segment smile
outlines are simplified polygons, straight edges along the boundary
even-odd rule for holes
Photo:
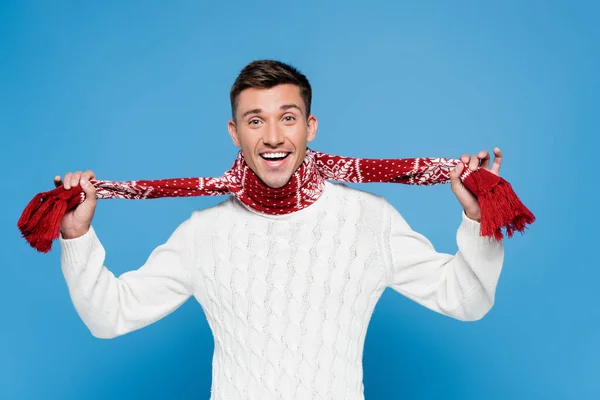
[[[264,160],[272,162],[276,162],[281,161],[288,157],[290,153],[288,152],[274,152],[272,153],[263,153],[259,155],[264,159]]]

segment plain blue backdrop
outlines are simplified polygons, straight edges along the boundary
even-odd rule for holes
[[[600,14],[595,2],[539,1],[476,1],[255,2],[161,1],[3,1],[0,6],[0,111],[2,195],[0,211],[1,269],[0,399],[209,399],[213,339],[200,306],[192,300],[166,318],[146,328],[113,340],[94,339],[74,312],[60,269],[58,250],[44,256],[28,247],[15,226],[26,203],[38,192],[52,188],[53,175],[92,168],[100,179],[119,180],[218,175],[231,166],[236,150],[225,131],[229,115],[228,91],[241,67],[257,58],[272,58],[292,63],[308,75],[314,89],[314,111],[321,123],[314,149],[338,154],[367,157],[457,156],[499,146],[505,154],[502,172],[538,219],[527,233],[506,241],[506,258],[494,309],[480,322],[464,323],[433,313],[388,290],[376,308],[367,335],[364,358],[364,381],[367,400],[404,399],[600,399],[600,320],[598,286],[596,177],[600,106]],[[94,224],[108,253],[106,264],[116,274],[137,268],[192,210],[212,206],[222,197],[142,201],[109,200],[100,202]],[[370,183],[359,188],[387,196],[415,229],[425,234],[441,252],[453,252],[461,210],[448,185],[424,188]]]

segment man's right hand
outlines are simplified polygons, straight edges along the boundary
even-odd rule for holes
[[[61,222],[61,230],[62,236],[66,239],[73,239],[81,236],[87,233],[90,228],[95,211],[97,202],[96,193],[96,189],[89,181],[96,178],[93,171],[89,170],[84,172],[78,171],[73,173],[69,172],[65,175],[63,180],[59,175],[54,178],[54,183],[56,187],[63,185],[66,190],[69,190],[80,185],[86,197],[84,202],[80,204],[74,209],[65,214]]]

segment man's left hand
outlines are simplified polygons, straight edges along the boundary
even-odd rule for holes
[[[478,222],[481,221],[481,212],[477,199],[464,185],[460,178],[460,176],[466,167],[473,171],[479,168],[489,168],[491,157],[488,151],[482,150],[478,154],[471,156],[467,154],[463,154],[460,158],[461,163],[450,173],[451,187],[453,191],[463,208],[467,217]],[[492,166],[489,171],[499,176],[500,167],[502,162],[502,154],[500,148],[494,148],[494,161]]]

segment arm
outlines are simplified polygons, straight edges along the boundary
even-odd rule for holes
[[[74,307],[82,320],[94,336],[100,338],[113,338],[144,327],[168,315],[184,303],[192,294],[190,272],[194,259],[193,245],[194,239],[192,221],[191,217],[179,226],[165,243],[155,249],[144,264],[139,269],[125,273],[117,278],[105,267],[105,251],[92,226],[83,236],[72,239],[60,238],[62,269]]]
[[[474,321],[482,318],[492,307],[494,303],[495,293],[504,258],[503,243],[495,242],[479,236],[479,222],[470,219],[463,213],[456,237],[459,252],[453,255],[437,252],[429,241],[422,235],[412,230],[405,220],[387,201],[385,219],[387,226],[384,235],[384,251],[387,257],[387,266],[388,286],[416,302],[432,310],[453,318],[464,321]]]

